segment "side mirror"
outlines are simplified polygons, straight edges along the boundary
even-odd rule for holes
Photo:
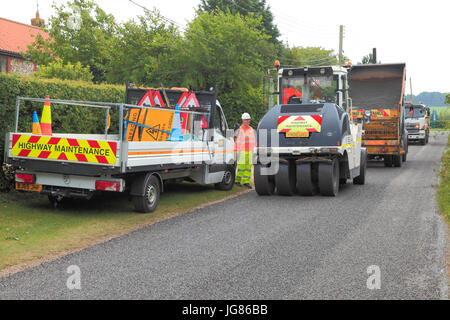
[[[366,110],[364,113],[364,122],[366,123],[370,123],[371,117],[371,112],[370,110]]]

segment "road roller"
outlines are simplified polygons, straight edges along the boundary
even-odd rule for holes
[[[347,67],[307,67],[278,69],[278,91],[273,94],[278,95],[278,103],[267,112],[258,124],[257,133],[257,146],[254,151],[254,181],[257,195],[264,196],[276,194],[283,196],[292,196],[298,194],[305,196],[312,196],[320,193],[324,196],[337,196],[340,186],[352,180],[353,184],[363,185],[365,182],[367,155],[366,149],[361,146],[362,130],[362,121],[371,121],[367,118],[353,120],[350,115],[352,106],[347,79]]]

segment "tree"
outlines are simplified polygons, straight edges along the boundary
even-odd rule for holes
[[[182,64],[174,66],[180,69],[184,77],[183,84],[198,89],[202,89],[217,86],[221,102],[226,106],[225,111],[227,118],[231,121],[238,121],[241,113],[246,110],[257,117],[258,112],[263,109],[261,89],[264,73],[275,57],[274,45],[268,41],[270,37],[262,32],[259,28],[261,23],[260,19],[249,16],[245,17],[239,14],[225,13],[221,11],[216,14],[206,12],[198,14],[196,18],[190,23],[185,33],[185,39],[177,51],[179,55],[175,60]],[[249,99],[257,96],[261,98],[255,99]]]
[[[151,86],[159,86],[162,82],[165,86],[171,83],[177,86],[181,80],[182,71],[175,72],[174,65],[177,65],[177,61],[175,61],[176,51],[182,49],[182,38],[177,28],[169,24],[168,25],[157,10],[146,12],[144,16],[138,16],[138,23],[133,20],[126,22],[118,27],[118,37],[114,38],[111,43],[108,54],[107,71],[106,77],[109,83],[124,83],[127,79],[136,84]]]
[[[45,28],[51,37],[45,41],[41,36],[37,36],[34,43],[30,45],[24,55],[41,65],[45,65],[60,58],[65,62],[69,62],[73,64],[79,62],[84,66],[89,66],[90,70],[94,77],[94,82],[100,82],[106,80],[105,71],[105,65],[108,63],[107,50],[117,33],[117,26],[113,16],[105,13],[93,0],[73,0],[62,6],[52,5],[57,13],[49,19],[49,25]]]
[[[62,60],[59,59],[55,61],[43,66],[39,66],[38,71],[34,75],[41,78],[56,78],[64,80],[73,80],[92,81],[93,76],[90,72],[89,67],[83,67],[79,61],[74,65],[69,62],[65,65]]]
[[[373,60],[373,55],[374,54],[370,53],[369,54],[363,57],[361,62],[358,63],[360,64],[370,64],[374,63]],[[382,63],[379,61],[377,62],[375,63]]]
[[[310,66],[333,65],[338,65],[338,60],[337,56],[333,50],[329,50],[321,47],[295,47],[293,48],[285,48],[284,53],[280,61],[282,65],[303,66]],[[348,58],[344,57],[344,61],[348,61]]]
[[[200,12],[210,12],[217,15],[220,12],[227,12],[228,9],[232,15],[237,13],[245,17],[249,15],[257,18],[261,18],[262,24],[258,28],[271,37],[270,41],[275,44],[280,44],[279,38],[280,32],[274,22],[274,18],[269,5],[266,5],[266,0],[201,0],[199,7]]]
[[[446,97],[445,104],[450,104],[450,93],[446,95]]]
[[[220,12],[215,15],[211,13],[201,13],[190,23],[185,33],[185,40],[179,59],[184,61],[185,69],[190,69],[186,74],[185,82],[197,87],[201,87],[217,85],[221,88],[227,90],[248,85],[256,87],[261,83],[261,78],[266,66],[273,60],[273,46],[268,42],[269,37],[259,30],[260,20],[249,16],[243,17],[239,13],[235,14]]]

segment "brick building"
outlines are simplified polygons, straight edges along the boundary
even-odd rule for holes
[[[36,63],[23,59],[21,52],[26,51],[29,44],[33,43],[36,35],[41,34],[46,40],[49,36],[42,28],[44,24],[44,20],[39,17],[39,12],[36,12],[36,17],[31,20],[31,25],[21,23],[9,20],[4,18],[0,18],[0,72],[9,73],[17,73],[27,75],[31,74],[36,71]]]

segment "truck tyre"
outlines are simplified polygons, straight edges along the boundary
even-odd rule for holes
[[[405,152],[402,156],[402,161],[405,162],[406,162],[407,158],[407,155],[409,151],[409,146],[407,141],[406,143]]]
[[[144,196],[133,196],[133,203],[136,211],[143,213],[148,213],[153,212],[156,208],[159,202],[161,187],[160,183],[157,177],[153,175],[151,175],[144,180],[145,185],[144,190]]]
[[[333,159],[331,163],[319,163],[318,173],[320,193],[325,196],[337,196],[339,189],[339,162],[337,159]]]
[[[384,166],[387,167],[392,167],[393,163],[393,160],[392,155],[388,155],[384,156]]]
[[[218,190],[224,191],[228,191],[232,189],[234,184],[235,180],[236,171],[234,166],[227,166],[223,179],[220,183],[215,183],[215,188]]]
[[[255,189],[258,195],[262,196],[266,196],[273,195],[275,191],[275,187],[274,178],[272,175],[262,175],[261,173],[261,169],[265,167],[264,166],[260,164],[256,164],[254,167],[254,179]]]
[[[422,145],[426,145],[426,138],[422,139],[421,138],[420,144]]]
[[[359,185],[363,185],[365,184],[365,180],[367,163],[367,152],[363,151],[361,152],[360,167],[360,175],[354,178],[353,180],[353,184]]]
[[[402,167],[402,155],[400,154],[398,155],[393,155],[392,159],[394,167]]]
[[[297,178],[296,187],[300,195],[305,196],[311,196],[315,194],[317,190],[315,189],[317,189],[312,180],[312,164],[308,162],[306,163],[301,163],[297,165]]]
[[[288,164],[280,163],[278,172],[275,176],[275,183],[277,190],[278,195],[291,196],[295,194],[296,190],[296,167],[294,161],[289,161]]]

